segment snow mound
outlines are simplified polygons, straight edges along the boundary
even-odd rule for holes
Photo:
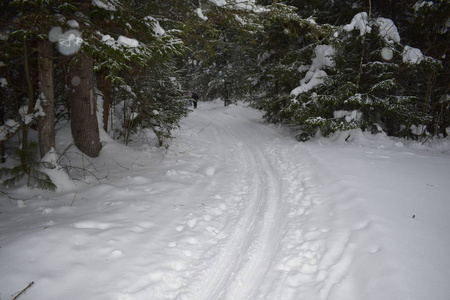
[[[76,186],[74,182],[64,170],[64,169],[58,162],[58,156],[54,148],[42,158],[42,162],[43,161],[49,162],[54,165],[54,169],[44,169],[43,171],[49,176],[52,181],[57,187],[57,192],[62,192],[66,191],[73,190]]]
[[[210,177],[214,175],[216,170],[214,167],[210,166],[206,167],[203,167],[198,170],[198,173],[208,177]]]

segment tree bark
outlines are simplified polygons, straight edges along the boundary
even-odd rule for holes
[[[5,111],[4,107],[5,105],[6,97],[4,96],[3,87],[0,87],[0,126],[4,125],[5,119],[4,121],[5,115]],[[0,140],[0,162],[5,164],[6,160],[4,140]]]
[[[26,113],[28,115],[32,113],[34,109],[35,102],[34,93],[34,89],[33,87],[31,71],[29,63],[29,58],[28,45],[25,37],[23,42],[24,62],[24,66],[25,76],[27,84],[28,106]],[[25,122],[26,120],[24,118],[22,126],[22,133],[21,148],[26,154],[28,147],[28,133],[29,125]],[[26,165],[27,162],[25,156],[21,156],[21,165]]]
[[[102,71],[97,74],[97,81],[98,87],[102,93],[103,95],[103,127],[106,132],[108,131],[108,125],[109,115],[111,100],[111,79],[106,77],[108,72],[104,71]]]
[[[77,63],[72,62],[69,73],[70,88],[69,97],[71,105],[71,129],[75,144],[83,153],[91,157],[97,157],[102,147],[100,141],[98,123],[96,113],[96,104],[94,95],[93,58],[83,53],[79,55],[79,59]]]
[[[38,41],[38,50],[39,54],[38,59],[39,81],[39,98],[41,102],[41,106],[46,116],[39,117],[38,122],[38,134],[40,158],[44,157],[51,149],[55,147],[55,140],[54,123],[55,119],[54,102],[54,85],[53,74],[52,45],[50,41],[46,39]]]

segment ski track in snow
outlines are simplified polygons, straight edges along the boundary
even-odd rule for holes
[[[370,260],[380,249],[375,241],[366,241],[360,236],[373,229],[372,222],[355,204],[358,194],[333,178],[322,164],[303,145],[280,133],[279,128],[262,123],[257,112],[250,114],[253,118],[238,115],[243,109],[210,106],[191,113],[189,124],[193,127],[183,129],[183,134],[193,137],[194,142],[175,143],[163,163],[168,168],[161,174],[159,169],[146,168],[142,162],[143,173],[130,171],[120,179],[81,191],[79,196],[73,192],[60,196],[59,201],[72,202],[74,207],[50,206],[49,202],[39,201],[24,208],[39,212],[38,217],[30,213],[16,219],[24,224],[35,218],[45,230],[38,227],[29,229],[30,238],[18,240],[2,250],[5,255],[13,256],[14,249],[25,249],[22,254],[27,260],[16,266],[18,270],[28,270],[27,264],[43,260],[29,271],[43,279],[35,285],[22,299],[40,299],[38,287],[49,292],[55,282],[61,282],[63,290],[71,291],[72,286],[84,286],[76,294],[82,299],[153,300],[173,299],[182,300],[244,300],[356,299],[358,284],[347,278],[357,251],[364,252],[363,258]],[[38,257],[31,248],[42,239],[47,239],[48,256]],[[51,230],[72,238],[55,246],[58,235],[52,237]],[[46,293],[46,300],[62,299],[56,291]],[[0,231],[1,240],[15,235],[15,232]],[[347,298],[341,298],[336,290],[337,286],[344,291]],[[70,258],[71,252],[84,259],[78,262]],[[72,270],[69,274],[53,271],[59,268]],[[88,280],[85,275],[93,269],[98,271]],[[97,199],[96,206],[85,206],[91,199]],[[113,278],[109,274],[118,270],[124,271]],[[20,281],[11,290],[20,290]],[[167,203],[173,203],[173,209],[169,209]],[[325,185],[327,193],[322,192]]]
[[[213,109],[205,113],[198,114],[203,123],[201,133],[207,138],[213,139],[218,159],[230,166],[237,165],[231,174],[230,181],[221,184],[230,188],[228,196],[223,198],[225,205],[219,207],[203,217],[191,218],[175,228],[179,233],[187,229],[194,229],[199,220],[210,219],[210,215],[226,215],[219,228],[212,226],[206,226],[206,230],[211,234],[207,239],[195,238],[191,244],[196,244],[201,240],[207,247],[197,247],[196,251],[182,250],[185,256],[192,259],[180,272],[180,277],[190,279],[174,289],[177,299],[222,300],[255,299],[298,299],[304,297],[326,300],[334,284],[340,282],[351,264],[352,257],[347,246],[352,232],[319,226],[307,216],[314,215],[314,206],[321,205],[320,197],[315,197],[314,187],[309,182],[311,178],[307,173],[311,166],[312,157],[293,140],[293,150],[277,147],[277,141],[269,140],[274,136],[266,133],[270,129],[259,121],[242,119],[233,116],[231,110]],[[288,151],[302,151],[306,154],[301,162],[291,162]],[[330,232],[336,236],[330,238]],[[335,212],[329,211],[330,217]],[[238,120],[244,120],[244,124]]]
[[[279,214],[281,184],[279,176],[271,165],[265,153],[257,145],[265,140],[249,139],[255,132],[246,132],[250,127],[241,127],[249,124],[236,124],[232,118],[221,124],[217,121],[212,123],[211,130],[215,131],[215,135],[223,139],[216,142],[219,147],[226,148],[237,147],[227,155],[237,156],[229,160],[241,164],[242,174],[238,181],[233,182],[234,198],[233,204],[240,210],[237,220],[227,226],[227,236],[217,249],[215,261],[210,268],[203,271],[203,279],[196,295],[188,295],[185,299],[251,299],[268,269],[278,243],[281,218]],[[210,117],[214,120],[214,114]]]

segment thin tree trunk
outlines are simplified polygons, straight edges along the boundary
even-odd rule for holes
[[[97,157],[102,147],[100,141],[98,123],[96,113],[96,105],[94,95],[93,58],[83,53],[79,55],[79,62],[70,64],[69,79],[71,83],[69,97],[71,104],[71,129],[75,144],[82,152],[91,157]]]
[[[27,85],[28,91],[28,106],[26,114],[31,114],[34,109],[34,90],[30,72],[31,72],[29,64],[29,55],[27,41],[25,38],[23,42],[24,62],[24,68]],[[22,125],[22,136],[21,147],[24,152],[26,152],[28,147],[28,131],[29,127],[25,121]],[[25,156],[21,156],[21,164],[23,165],[27,164]],[[26,117],[25,120],[26,122]]]
[[[111,101],[111,79],[107,77],[107,71],[100,71],[102,72],[98,73],[97,79],[98,87],[102,93],[103,95],[103,127],[106,132],[108,131],[108,124],[109,116]]]
[[[40,117],[38,121],[38,127],[39,149],[41,158],[53,148],[55,147],[55,141],[54,122],[55,118],[54,105],[54,91],[53,68],[52,54],[53,54],[51,42],[46,39],[38,41],[38,47],[39,55],[38,59],[39,79],[39,91],[41,106],[45,114],[45,116]]]
[[[5,119],[4,121],[5,115],[4,106],[5,100],[2,89],[0,86],[0,95],[1,99],[0,106],[0,126],[4,125]],[[0,140],[0,161],[1,163],[5,163],[6,161],[5,148],[4,141],[2,140]]]
[[[0,126],[4,125],[5,121],[5,107],[7,99],[6,94],[3,87],[0,86]],[[6,160],[5,149],[5,145],[3,140],[0,140],[0,162],[5,164]],[[8,77],[2,72],[1,71],[0,76],[0,77],[4,78]]]

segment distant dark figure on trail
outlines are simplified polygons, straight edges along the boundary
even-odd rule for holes
[[[194,93],[193,91],[191,96],[193,100],[193,105],[195,110],[197,108],[197,104],[199,97],[195,92]]]

